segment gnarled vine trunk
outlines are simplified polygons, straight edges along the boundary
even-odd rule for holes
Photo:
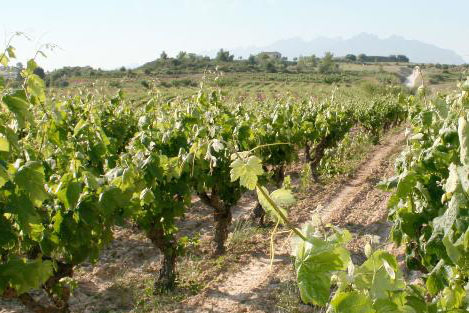
[[[60,295],[55,288],[62,278],[69,277],[73,277],[73,265],[58,261],[56,264],[56,268],[52,276],[42,285],[42,289],[47,293],[49,299],[53,305],[43,305],[39,303],[28,293],[18,294],[13,288],[8,288],[0,297],[7,299],[17,299],[30,311],[36,313],[69,313],[69,300],[71,293],[70,288],[66,286],[60,289]],[[39,257],[40,251],[38,246],[31,249],[28,254],[28,258],[33,259]],[[43,257],[44,260],[52,260],[48,257]]]
[[[313,155],[311,155],[311,147],[307,144],[305,148],[305,158],[306,160],[309,164],[311,172],[312,178],[313,176],[314,181],[318,181],[319,175],[317,169],[321,161],[324,156],[325,152],[328,147],[327,146],[328,139],[329,138],[325,137],[314,147],[313,151]]]
[[[215,224],[215,232],[214,236],[215,248],[215,254],[219,255],[225,253],[225,243],[228,236],[228,228],[232,220],[231,207],[225,204],[220,198],[215,189],[211,192],[210,197],[206,192],[199,193],[199,196],[202,201],[214,209],[214,213],[213,213]]]
[[[62,295],[53,294],[52,288],[59,282],[61,278],[68,277],[72,277],[73,273],[73,265],[58,262],[57,265],[58,266],[57,270],[52,277],[48,279],[46,283],[42,287],[47,293],[49,298],[53,303],[53,305],[44,305],[36,301],[36,299],[27,292],[19,295],[17,293],[13,288],[9,288],[0,296],[5,299],[18,299],[30,312],[37,313],[70,313],[69,307],[70,289],[66,287],[62,289]]]
[[[279,188],[281,187],[285,178],[285,174],[286,166],[284,162],[283,164],[276,166],[274,172],[274,179],[277,186]]]
[[[59,294],[54,293],[54,287],[59,283],[62,278],[69,277],[73,277],[73,265],[61,262],[57,262],[57,269],[52,277],[43,285],[43,289],[45,290],[48,295],[49,299],[51,299],[57,309],[61,312],[65,313],[69,312],[69,304],[68,302],[71,295],[70,287],[62,287]]]
[[[155,293],[159,293],[163,291],[173,289],[175,285],[176,275],[177,242],[176,238],[171,234],[165,234],[162,225],[155,225],[152,230],[148,233],[148,237],[152,242],[163,254],[163,259],[161,267],[159,271],[158,276],[155,281],[154,288]]]
[[[264,221],[266,212],[265,211],[259,201],[257,201],[252,213],[252,217],[254,221],[255,222],[258,218],[259,220],[258,225],[262,227],[266,225],[265,224]]]

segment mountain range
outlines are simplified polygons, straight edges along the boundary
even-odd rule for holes
[[[295,57],[315,54],[317,56],[323,56],[326,51],[332,52],[336,56],[344,56],[347,54],[358,54],[363,53],[367,55],[385,56],[402,54],[408,56],[411,62],[418,63],[464,64],[465,60],[454,51],[416,40],[409,40],[399,36],[391,36],[387,38],[380,38],[374,34],[362,33],[348,39],[338,38],[318,37],[311,40],[306,40],[299,38],[293,38],[277,41],[269,45],[261,47],[250,47],[230,49],[230,52],[237,57],[241,56],[245,58],[252,54],[256,54],[263,51],[277,51],[291,59]],[[206,53],[213,56],[217,51],[211,51]]]

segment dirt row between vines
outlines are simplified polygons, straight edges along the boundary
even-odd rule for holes
[[[269,236],[271,228],[259,229],[247,223],[249,232],[237,243],[233,237],[242,231],[236,230],[248,217],[256,202],[253,193],[245,195],[233,211],[234,223],[226,257],[212,258],[210,244],[213,232],[212,210],[193,197],[193,206],[179,224],[181,236],[200,237],[194,247],[189,247],[189,255],[179,259],[178,270],[186,280],[176,292],[166,297],[156,297],[152,295],[152,283],[159,266],[160,254],[143,233],[131,225],[116,228],[113,242],[103,251],[97,264],[84,264],[76,268],[74,278],[79,283],[70,300],[70,308],[73,313],[148,312],[186,312],[190,313],[209,312],[314,312],[311,307],[299,304],[290,251],[290,237],[286,229],[280,229],[275,241],[275,259],[270,267]],[[314,213],[319,213],[324,223],[328,222],[349,229],[355,237],[349,245],[355,262],[359,263],[364,260],[363,245],[374,235],[381,242],[386,242],[389,226],[386,221],[387,214],[386,203],[389,195],[374,188],[378,181],[393,174],[393,157],[403,146],[404,136],[402,131],[393,131],[383,138],[381,143],[373,148],[351,178],[340,178],[329,184],[315,184],[305,192],[297,192],[298,203],[289,211],[290,218],[298,226],[309,220]],[[22,305],[15,301],[4,301],[0,300],[0,313],[27,313]],[[299,171],[299,167],[289,169],[295,187]],[[37,299],[46,298],[40,292],[34,295]]]
[[[364,261],[363,246],[374,238],[375,245],[385,244],[389,232],[390,226],[386,220],[387,216],[386,205],[389,195],[375,188],[376,184],[383,178],[391,176],[394,170],[394,156],[403,148],[404,136],[402,132],[389,134],[380,145],[376,146],[362,163],[352,178],[324,188],[316,187],[308,193],[299,195],[300,199],[297,205],[292,209],[291,216],[298,226],[310,219],[313,214],[318,214],[324,223],[329,223],[349,229],[354,236],[348,247],[352,251],[353,262],[360,263]],[[290,257],[290,237],[284,236],[276,240],[276,249],[275,258],[271,268],[270,263],[270,255],[265,253],[252,256],[250,262],[234,273],[228,273],[219,279],[200,294],[183,302],[178,312],[190,312],[194,313],[205,312],[285,312],[291,308],[283,308],[279,303],[279,290],[283,281],[294,281],[292,261]],[[297,304],[300,312],[314,312],[312,307]],[[387,249],[392,250],[392,245],[387,245]]]

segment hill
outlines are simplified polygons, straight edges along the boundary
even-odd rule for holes
[[[277,51],[290,58],[297,57],[301,55],[310,55],[314,54],[321,56],[328,51],[333,53],[337,56],[344,56],[347,54],[357,54],[364,53],[368,55],[384,55],[382,56],[402,54],[408,56],[411,62],[421,63],[461,64],[466,63],[464,59],[454,51],[416,40],[409,40],[399,36],[391,36],[387,38],[380,38],[375,35],[366,33],[362,33],[348,39],[320,37],[307,41],[300,38],[292,38],[278,41],[266,46],[260,47],[249,47],[229,50],[237,56],[247,57],[251,54],[258,53],[262,51]],[[216,52],[210,52],[209,55],[214,55]]]

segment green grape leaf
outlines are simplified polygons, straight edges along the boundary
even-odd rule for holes
[[[433,219],[433,226],[434,228],[432,236],[442,233],[446,234],[449,232],[456,221],[460,208],[465,208],[467,205],[467,199],[463,194],[459,193],[455,193],[452,197],[445,212],[440,216]]]
[[[63,203],[66,209],[71,209],[75,207],[79,199],[80,194],[82,190],[81,183],[74,179],[72,174],[68,173],[61,178],[60,183],[56,191],[57,198]]]
[[[370,290],[370,296],[374,299],[382,299],[387,297],[388,292],[402,290],[405,286],[402,274],[399,270],[397,262],[394,256],[385,251],[377,250],[355,271],[355,283],[358,289],[363,290]]]
[[[10,146],[8,141],[6,137],[2,134],[0,134],[0,152],[9,152],[10,150]]]
[[[9,62],[9,59],[7,55],[3,53],[1,54],[0,55],[0,64],[4,66],[5,67],[7,67]]]
[[[126,194],[122,192],[119,188],[112,186],[104,191],[99,198],[99,203],[103,208],[107,217],[112,216],[117,209],[125,207],[129,200]]]
[[[42,233],[44,229],[41,222],[41,218],[30,199],[27,195],[22,193],[20,194],[12,194],[8,200],[9,204],[5,212],[16,214],[18,223],[22,231],[26,234],[30,236],[32,240],[40,241],[42,237]]]
[[[4,186],[9,180],[9,177],[7,172],[0,163],[0,188]]]
[[[456,166],[453,162],[449,167],[449,171],[450,173],[448,177],[444,186],[445,191],[453,193],[456,192],[458,187],[461,186],[466,193],[469,193],[469,166]]]
[[[14,246],[17,240],[17,235],[12,227],[12,226],[8,220],[7,220],[2,216],[0,216],[0,248],[7,249],[8,249]]]
[[[81,118],[75,126],[74,131],[74,136],[76,136],[84,129],[89,126],[88,122],[82,119]]]
[[[406,298],[406,306],[411,307],[414,311],[415,313],[426,312],[436,312],[436,310],[429,310],[428,306],[425,300],[425,297],[427,293],[426,289],[423,286],[415,284],[414,284],[407,285],[409,286]]]
[[[258,176],[262,175],[264,171],[263,172],[262,165],[262,161],[258,157],[254,156],[250,156],[247,160],[236,159],[230,164],[231,170],[230,174],[231,178],[232,183],[233,182],[239,179],[240,181],[240,185],[245,187],[250,190],[254,190],[256,186],[258,180]]]
[[[44,169],[41,162],[36,161],[29,161],[24,165],[19,168],[14,177],[14,181],[18,186],[22,190],[28,195],[35,206],[38,207],[42,205],[43,201],[47,199],[48,195],[44,187],[45,181]]]
[[[430,273],[426,281],[426,286],[428,290],[428,291],[431,295],[435,295],[439,293],[448,283],[448,279],[447,274],[444,263],[444,260],[440,260],[438,263]]]
[[[453,231],[452,230],[449,232],[444,236],[442,241],[446,249],[446,251],[448,255],[453,262],[455,264],[459,264],[460,259],[463,255],[462,254],[457,247],[453,244],[452,239],[451,241]]]
[[[32,74],[34,71],[38,66],[34,59],[31,59],[27,61],[27,65],[26,69],[28,73]]]
[[[376,300],[373,304],[373,308],[375,309],[377,313],[420,313],[423,311],[416,311],[412,306],[405,304],[407,299],[403,298],[405,294],[401,294],[393,299],[391,297],[388,299],[380,299]]]
[[[46,97],[45,96],[45,84],[43,80],[37,75],[36,74],[32,74],[28,76],[27,85],[27,89],[30,94],[37,97],[41,102],[44,102]]]
[[[292,190],[284,189],[282,188],[274,191],[269,195],[270,197],[286,217],[287,215],[286,208],[294,204],[296,201],[291,191]],[[258,188],[256,189],[259,202],[266,212],[276,220],[283,224],[284,222],[277,212],[269,202],[260,191]],[[264,193],[269,194],[267,189],[262,186]]]
[[[386,271],[392,280],[395,280],[396,276],[395,270],[393,268],[386,260],[387,259],[382,258],[383,265]]]
[[[405,171],[400,175],[399,180],[397,184],[397,189],[395,194],[391,196],[391,197],[387,206],[391,208],[397,205],[400,199],[404,199],[411,193],[414,186],[416,185],[417,181],[417,176],[415,172],[413,171]]]
[[[270,194],[271,199],[279,206],[282,207],[287,207],[291,206],[295,204],[296,200],[291,190],[282,188],[274,191]]]
[[[373,304],[373,308],[379,313],[399,313],[403,311],[399,310],[399,309],[398,305],[389,299],[379,299]]]
[[[339,244],[331,243],[315,237],[308,237],[308,242],[301,241],[295,248],[295,265],[297,280],[301,298],[304,303],[319,305],[324,306],[328,301],[330,296],[331,278],[334,271],[343,270],[347,268],[350,258],[348,251]]]
[[[456,285],[452,287],[448,287],[444,288],[440,302],[441,306],[446,310],[451,310],[455,309],[462,308],[462,306],[466,296],[466,292],[463,287],[459,286],[460,285]]]
[[[9,259],[6,263],[0,265],[0,294],[8,287],[11,287],[16,290],[18,294],[22,294],[31,290],[39,288],[43,284],[53,275],[53,265],[51,261],[43,261],[39,258],[35,260],[30,260],[17,258]]]
[[[437,98],[433,103],[438,114],[441,119],[446,119],[446,118],[448,115],[449,110],[447,102],[443,99],[439,98]]]
[[[362,294],[356,291],[350,292],[340,292],[335,295],[331,302],[331,304],[334,310],[334,313],[373,313],[377,312],[373,309],[371,299],[364,294]]]
[[[99,183],[97,178],[90,172],[83,172],[83,180],[86,186],[87,187],[93,190],[97,190],[99,187]]]
[[[140,201],[144,204],[150,204],[154,202],[155,200],[155,196],[153,192],[149,188],[145,188],[140,194]]]
[[[7,106],[10,111],[14,114],[17,121],[20,127],[23,128],[26,121],[32,120],[32,115],[29,109],[29,103],[23,90],[19,90],[11,94],[3,96],[2,100]]]
[[[12,58],[16,58],[15,52],[15,48],[12,46],[8,46],[8,48],[6,50],[8,54],[9,57]]]

